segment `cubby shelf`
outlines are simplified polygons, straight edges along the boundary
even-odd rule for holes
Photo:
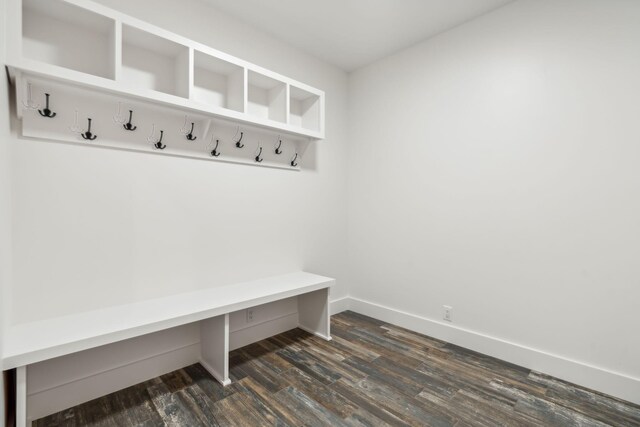
[[[251,115],[263,119],[284,123],[287,121],[286,102],[286,93],[287,91],[286,84],[273,78],[267,76],[253,71],[248,71],[248,107],[247,112]]]
[[[244,106],[245,88],[244,79],[245,69],[237,65],[196,50],[194,53],[194,76],[193,87],[191,97],[194,101],[207,105],[240,112],[244,112]]]
[[[22,12],[22,55],[27,58],[105,78],[114,78],[115,62],[115,38],[116,24],[115,20],[65,2],[33,0],[24,0]]]
[[[321,123],[321,97],[317,94],[298,88],[294,86],[290,86],[290,100],[289,123],[293,126],[312,131],[319,131]]]
[[[20,18],[8,20],[5,31],[7,43],[7,65],[12,78],[22,73],[59,82],[65,82],[112,94],[178,108],[182,111],[204,114],[283,133],[301,140],[318,140],[324,138],[324,92],[294,80],[108,8],[89,0],[7,0],[7,15]]]
[[[165,93],[186,98],[189,98],[189,48],[185,46],[157,36],[153,34],[128,25],[122,25],[122,36],[121,81],[127,85]]]

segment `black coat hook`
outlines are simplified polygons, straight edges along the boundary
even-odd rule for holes
[[[124,129],[128,131],[135,131],[137,128],[137,126],[132,125],[131,121],[132,119],[132,110],[129,110],[129,121],[125,124],[123,124]]]
[[[295,162],[298,156],[298,153],[296,153],[295,156],[291,162],[292,163],[290,163],[292,167],[295,167],[299,165],[296,163]]]
[[[264,160],[260,157],[262,153],[262,147],[259,148],[259,152],[258,154],[255,158],[255,161],[259,163],[263,161]]]
[[[158,149],[162,150],[166,148],[166,147],[167,146],[162,144],[163,134],[163,130],[160,130],[160,138],[156,143],[155,141],[154,146],[157,150]]]
[[[219,145],[219,141],[220,140],[216,139],[216,144],[214,148],[211,152],[211,156],[216,157],[220,156],[221,154],[221,153],[217,151],[218,145]]]
[[[51,111],[49,107],[49,102],[50,94],[46,93],[45,92],[46,100],[46,104],[44,109],[42,110],[38,110],[40,115],[44,117],[53,118],[58,114],[56,113]]]
[[[275,150],[275,154],[279,155],[282,154],[282,150],[280,149],[282,144],[282,140],[279,140],[279,143]]]
[[[198,138],[193,135],[194,126],[194,122],[191,123],[191,128],[189,132],[186,136],[187,140],[192,141],[193,141]]]
[[[91,129],[92,119],[90,118],[88,118],[88,126],[87,131],[81,134],[82,138],[86,140],[94,140],[98,137],[96,136],[98,135],[92,134]]]
[[[240,136],[239,140],[235,141],[235,146],[238,148],[243,148],[244,146],[244,144],[241,144],[241,142],[243,138],[243,132],[240,132]]]

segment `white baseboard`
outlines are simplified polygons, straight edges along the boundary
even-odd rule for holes
[[[378,304],[351,297],[348,302],[339,302],[353,311],[385,322],[393,324],[484,354],[495,357],[520,366],[540,372],[598,391],[635,403],[640,405],[640,379],[586,363],[525,346],[473,331],[398,310]]]
[[[338,314],[338,313],[349,310],[350,308],[350,303],[351,301],[350,297],[344,297],[330,302],[330,315]]]

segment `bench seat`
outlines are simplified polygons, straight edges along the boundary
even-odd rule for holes
[[[13,325],[7,328],[3,347],[2,370],[17,368],[16,406],[18,426],[25,425],[29,417],[27,413],[27,383],[26,378],[28,365],[89,349],[195,322],[199,322],[201,349],[200,362],[223,386],[230,383],[228,370],[229,336],[229,313],[292,297],[297,297],[298,309],[298,327],[327,340],[331,340],[329,318],[329,290],[336,280],[303,271],[225,286],[204,289],[38,321]]]

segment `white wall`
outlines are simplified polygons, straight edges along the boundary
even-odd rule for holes
[[[0,72],[0,356],[3,351],[3,339],[6,326],[9,320],[8,313],[11,272],[11,162],[10,142],[14,137],[11,133],[10,120],[10,101],[8,80],[3,68]],[[5,427],[5,393],[4,374],[0,379],[0,427]],[[5,25],[5,2],[0,0],[0,23],[3,29]],[[0,63],[4,63],[6,49],[4,36],[0,40]]]
[[[226,16],[198,0],[163,2],[152,1],[101,0],[103,4],[299,80],[326,91],[326,140],[312,143],[302,162],[302,173],[125,152],[21,140],[13,141],[14,247],[13,322],[21,322],[194,289],[233,283],[302,269],[337,278],[338,284],[331,299],[346,295],[343,279],[346,271],[346,142],[347,74]],[[155,233],[156,239],[143,238]]]
[[[454,325],[497,344],[501,340],[527,347],[532,351],[516,361],[537,367],[544,354],[591,367],[585,371],[557,369],[551,373],[638,401],[640,394],[639,286],[640,210],[638,161],[640,157],[640,2],[629,0],[576,0],[548,1],[521,0],[353,73],[350,77],[349,238],[351,295],[365,303],[355,305],[368,312],[388,313],[391,318],[420,319],[426,331],[439,332],[474,348],[468,336],[434,322],[442,319],[444,303],[453,306]],[[597,372],[611,374],[608,381],[594,379]],[[497,354],[508,360],[516,358],[508,351]]]
[[[347,74],[221,13],[198,0],[163,2],[152,1],[100,0],[105,5],[326,91],[326,140],[312,143],[301,161],[302,172],[256,167],[47,143],[6,136],[2,142],[9,147],[12,208],[13,283],[7,287],[12,323],[41,319],[205,287],[217,286],[300,270],[304,270],[337,278],[337,285],[331,296],[332,301],[346,296],[347,234],[346,196],[347,162]],[[198,352],[198,324],[101,348],[99,357],[90,351],[36,365],[28,370],[29,415],[38,417],[197,361]],[[282,317],[277,304],[258,311],[255,330],[245,329],[241,320],[234,321],[234,343],[242,343],[270,330],[290,329],[298,314]],[[3,108],[0,114],[7,121],[8,113]],[[157,235],[153,240],[142,236]]]

